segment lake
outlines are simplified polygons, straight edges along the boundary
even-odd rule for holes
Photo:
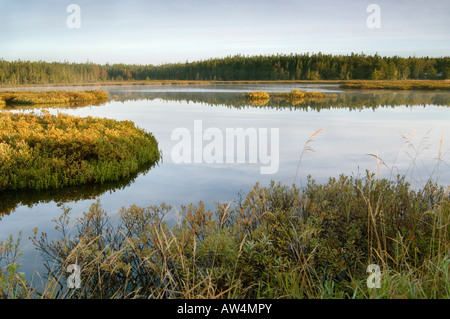
[[[158,165],[128,181],[112,184],[86,186],[56,191],[34,192],[17,192],[0,194],[0,240],[5,240],[10,233],[16,235],[22,230],[24,235],[23,245],[24,251],[22,271],[29,275],[35,270],[44,272],[38,255],[28,239],[35,227],[51,236],[55,234],[52,220],[61,214],[63,205],[70,208],[74,217],[79,215],[98,199],[105,210],[113,216],[122,208],[135,204],[142,206],[156,205],[164,202],[179,210],[180,206],[203,201],[207,208],[214,208],[214,202],[226,203],[236,200],[240,194],[248,193],[256,182],[266,186],[272,181],[290,184],[304,185],[309,174],[318,182],[325,182],[330,178],[343,174],[364,177],[367,169],[382,177],[393,178],[398,174],[406,175],[413,187],[422,187],[430,178],[446,186],[450,184],[449,153],[450,94],[443,91],[405,91],[385,90],[369,91],[343,90],[332,84],[220,84],[222,85],[152,86],[148,85],[87,87],[80,86],[19,88],[23,90],[76,90],[99,89],[108,91],[115,99],[103,105],[74,108],[61,108],[49,109],[52,114],[59,112],[85,117],[90,116],[132,121],[138,126],[154,134],[162,152],[162,160]],[[249,129],[259,133],[267,131],[269,144],[267,151],[276,150],[278,157],[275,174],[261,174],[261,167],[268,166],[259,158],[252,163],[250,154],[259,154],[261,144],[254,144],[244,151],[237,149],[235,161],[225,161],[229,151],[224,145],[222,163],[210,163],[202,157],[209,141],[194,139],[201,123],[201,133],[210,132],[221,133],[225,139],[227,129]],[[315,102],[293,105],[284,101],[272,102],[266,105],[252,105],[242,97],[243,93],[260,90],[271,92],[288,92],[293,89],[317,91],[336,94],[336,98],[326,102]],[[191,132],[191,163],[178,163],[172,152],[179,141],[171,138],[174,132]],[[174,213],[167,220],[172,223],[176,220]],[[307,139],[320,130],[309,144]],[[237,159],[241,154],[245,157],[241,164]],[[195,154],[200,154],[200,160],[196,161]],[[278,136],[269,134],[277,130]],[[262,133],[256,136],[261,142]]]

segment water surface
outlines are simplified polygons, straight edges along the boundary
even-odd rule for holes
[[[101,185],[90,185],[57,191],[33,192],[17,192],[0,194],[0,240],[5,240],[9,234],[24,233],[24,248],[23,271],[29,274],[42,268],[34,250],[27,239],[35,227],[51,236],[55,234],[52,220],[61,214],[63,205],[72,209],[73,216],[77,216],[98,199],[112,217],[122,208],[135,204],[142,206],[156,205],[164,202],[175,207],[203,201],[208,208],[214,207],[213,202],[229,202],[237,199],[238,193],[247,193],[256,182],[267,186],[271,180],[288,184],[304,185],[309,174],[319,182],[325,182],[331,177],[337,177],[341,174],[364,176],[366,169],[378,173],[380,177],[393,177],[397,174],[405,174],[414,187],[423,186],[430,177],[444,185],[450,185],[449,155],[450,141],[445,135],[441,146],[441,140],[445,130],[449,133],[450,113],[450,93],[439,91],[342,91],[337,85],[301,84],[225,84],[193,86],[137,86],[68,87],[32,87],[36,90],[75,89],[103,89],[116,96],[115,100],[102,105],[76,108],[58,108],[50,110],[53,114],[60,112],[84,117],[91,116],[134,121],[136,125],[153,133],[158,141],[163,157],[158,165],[126,181]],[[261,164],[177,164],[172,161],[171,150],[177,142],[171,140],[171,133],[178,128],[186,128],[192,132],[195,120],[201,120],[204,128],[216,128],[224,132],[228,128],[279,128],[279,171],[272,175],[260,175]],[[273,101],[263,105],[252,105],[241,96],[246,92],[260,90],[271,92],[287,92],[295,88],[337,94],[333,100],[293,105],[283,101]],[[309,137],[319,129],[323,129],[308,146],[314,149],[303,154],[299,166],[299,159]],[[28,110],[11,110],[15,112],[31,112]],[[380,165],[382,159],[387,167]]]

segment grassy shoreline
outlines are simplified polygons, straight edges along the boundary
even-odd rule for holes
[[[0,85],[0,88],[27,87],[36,87],[43,86],[54,87],[77,86],[96,86],[119,85],[203,85],[226,84],[293,84],[297,83],[318,84],[338,84],[341,88],[362,89],[403,89],[412,90],[435,89],[441,89],[446,90],[450,89],[450,80],[276,80],[272,81],[268,80],[247,80],[225,81],[216,81],[174,80],[149,80],[135,81],[131,80],[129,81],[114,81],[92,82],[83,82],[70,84],[64,83],[38,84],[20,84],[12,86],[8,85]]]
[[[341,88],[348,89],[382,89],[405,90],[450,90],[450,80],[393,80],[389,81],[383,80],[365,80],[357,81],[351,80],[353,81],[348,81],[340,86]]]
[[[21,277],[17,266],[18,258],[8,260],[7,256],[21,256],[13,252],[15,245],[12,239],[0,246],[0,259],[8,264],[0,275],[7,279],[7,285],[0,288],[0,296],[34,298],[205,298],[248,299],[281,298],[310,299],[333,298],[398,298],[407,299],[426,298],[437,299],[450,297],[450,234],[448,226],[450,219],[450,197],[447,189],[431,183],[417,191],[411,190],[409,184],[401,177],[394,181],[376,178],[369,172],[365,178],[342,176],[338,179],[332,178],[326,183],[318,184],[311,178],[303,188],[273,183],[267,187],[256,185],[242,199],[232,204],[218,204],[214,210],[206,210],[202,202],[197,205],[182,206],[177,224],[170,226],[164,218],[173,209],[162,202],[160,206],[140,207],[134,205],[120,210],[118,223],[111,224],[112,219],[97,200],[74,224],[69,215],[70,210],[64,208],[60,217],[54,220],[60,237],[53,239],[35,229],[32,239],[35,248],[43,254],[51,273],[43,292],[39,293]],[[67,289],[64,284],[68,278],[67,266],[75,263],[81,267],[81,289]],[[380,289],[367,288],[367,266],[375,263],[381,268]]]

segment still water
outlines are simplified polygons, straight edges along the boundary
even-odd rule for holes
[[[70,208],[73,216],[77,216],[98,199],[106,211],[113,217],[122,207],[133,205],[148,206],[164,202],[176,208],[201,201],[209,208],[214,208],[214,202],[227,203],[236,199],[239,194],[247,193],[256,182],[267,186],[271,180],[288,184],[304,185],[309,174],[318,182],[325,182],[331,177],[337,177],[341,174],[363,176],[368,169],[382,177],[391,178],[399,174],[405,175],[414,187],[422,187],[430,178],[446,186],[450,184],[450,129],[450,94],[442,91],[343,91],[337,85],[271,84],[224,84],[193,86],[138,86],[68,87],[34,87],[33,90],[71,90],[100,89],[108,91],[116,99],[100,106],[50,109],[51,113],[61,112],[83,117],[89,116],[131,121],[155,135],[162,153],[162,160],[158,165],[128,181],[115,184],[79,187],[57,191],[35,192],[20,192],[0,194],[0,240],[4,240],[11,234],[23,233],[23,246],[22,271],[29,276],[35,271],[43,272],[38,255],[28,239],[35,227],[51,236],[55,234],[52,220],[61,214],[63,205]],[[261,174],[262,163],[249,163],[248,157],[244,163],[175,163],[170,153],[179,141],[170,139],[173,131],[182,127],[193,134],[195,121],[201,121],[203,131],[209,128],[225,133],[227,128],[259,129],[278,129],[279,135],[278,145],[279,163],[276,174]],[[336,94],[334,100],[294,105],[284,101],[271,102],[265,105],[252,105],[241,96],[245,92],[263,90],[269,92],[288,92],[293,89],[320,91]],[[308,138],[318,130],[322,130],[307,144]],[[167,217],[169,222],[174,219],[173,215]]]

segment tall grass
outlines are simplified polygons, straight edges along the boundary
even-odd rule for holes
[[[71,220],[68,208],[54,222],[60,236],[54,240],[36,231],[32,241],[45,259],[49,274],[44,291],[38,291],[17,277],[7,279],[10,286],[5,288],[3,294],[11,293],[8,287],[22,287],[21,296],[32,298],[449,298],[450,233],[448,229],[450,221],[450,194],[442,187],[429,183],[419,191],[412,190],[402,176],[395,180],[377,179],[369,173],[363,178],[346,177],[332,178],[325,184],[318,184],[311,178],[303,188],[273,183],[267,187],[254,186],[246,196],[234,204],[218,204],[214,210],[207,210],[202,203],[181,208],[179,222],[171,227],[164,218],[173,209],[166,205],[145,207],[131,206],[121,210],[118,221],[113,221],[97,201],[79,219]],[[366,284],[368,265],[376,263],[382,268],[381,289],[369,289]],[[81,289],[67,289],[67,266],[74,263],[81,267]],[[3,279],[8,274],[4,268]]]

